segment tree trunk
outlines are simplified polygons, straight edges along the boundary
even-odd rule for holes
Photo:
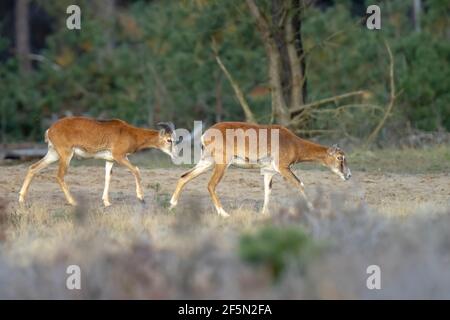
[[[260,34],[267,54],[269,65],[268,71],[272,97],[272,119],[280,124],[288,126],[291,122],[291,117],[297,114],[290,112],[290,108],[298,108],[305,104],[307,91],[305,69],[305,57],[302,40],[301,29],[301,17],[304,4],[303,0],[271,0],[271,15],[272,19],[270,23],[262,12],[258,8],[254,0],[246,0],[250,11],[256,22],[257,28]]]
[[[96,0],[93,3],[96,14],[101,23],[103,29],[101,30],[105,43],[104,49],[100,57],[110,57],[114,48],[115,41],[114,32],[114,27],[116,19],[116,0]]]
[[[416,33],[421,31],[421,19],[422,5],[421,0],[413,0],[413,22]]]
[[[271,3],[273,36],[279,51],[281,59],[281,79],[285,101],[289,101],[289,107],[303,105],[306,101],[306,88],[305,65],[305,61],[301,31],[301,16],[304,3],[302,0],[289,0],[285,1],[279,0],[272,0]]]
[[[292,83],[292,79],[291,70],[287,45],[285,37],[285,28],[287,15],[289,6],[284,4],[288,2],[277,0],[271,0],[271,7],[272,27],[274,40],[276,44],[280,54],[281,60],[281,72],[280,77],[283,90],[283,94],[285,101],[289,101]]]
[[[28,0],[16,0],[15,13],[15,22],[16,44],[16,54],[19,64],[20,73],[24,74],[31,71],[31,62],[29,58],[30,52],[29,32],[28,13]]]
[[[283,125],[289,125],[290,121],[290,115],[286,105],[283,93],[283,88],[281,78],[281,58],[279,50],[273,35],[272,30],[267,19],[260,11],[253,0],[245,0],[248,6],[251,14],[255,20],[257,28],[261,36],[269,62],[269,66],[268,70],[269,76],[269,81],[271,89],[272,101],[272,114],[273,118],[272,121],[275,121]]]
[[[272,107],[274,118],[278,122],[283,125],[289,125],[290,121],[290,115],[284,98],[280,75],[281,71],[281,66],[280,55],[275,45],[270,45],[267,50],[269,57],[269,76],[271,89],[272,99]]]
[[[106,25],[106,32],[105,36],[106,40],[106,51],[107,55],[111,55],[114,48],[115,41],[114,36],[114,32],[115,14],[116,8],[115,0],[101,0],[104,4],[104,18]]]
[[[301,30],[302,30],[302,12],[305,5],[304,0],[293,0],[292,6],[293,10],[292,25],[294,33],[294,43],[296,50],[298,58],[299,56],[302,82],[301,84],[302,90],[302,94],[301,98],[302,104],[305,104],[307,99],[307,89],[306,66],[306,58],[303,46],[303,42]]]
[[[289,108],[291,108],[303,105],[304,101],[303,102],[302,81],[303,83],[302,67],[300,58],[298,55],[297,50],[295,44],[295,31],[293,25],[292,9],[291,7],[286,20],[285,28],[286,30],[285,34],[290,66],[291,70],[291,80],[292,84],[290,92],[290,103]]]

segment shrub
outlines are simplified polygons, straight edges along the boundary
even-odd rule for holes
[[[307,260],[316,247],[314,243],[307,233],[300,227],[290,227],[282,228],[274,226],[267,226],[257,231],[255,234],[247,234],[242,236],[240,241],[239,250],[240,255],[243,260],[256,265],[262,265],[268,267],[273,277],[277,280],[291,262],[299,263],[302,267],[303,260]]]

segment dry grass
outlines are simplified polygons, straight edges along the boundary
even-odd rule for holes
[[[198,178],[184,193],[178,209],[173,213],[167,212],[166,205],[175,181],[183,169],[142,169],[148,204],[141,206],[134,198],[133,178],[126,171],[118,168],[114,173],[111,194],[113,206],[105,210],[99,205],[103,170],[95,166],[72,167],[67,180],[82,206],[76,209],[67,206],[50,172],[41,173],[32,186],[28,204],[20,208],[16,202],[17,192],[26,169],[25,165],[0,167],[0,190],[3,199],[0,203],[0,298],[102,299],[111,298],[151,299],[196,298],[276,298],[351,298],[366,299],[389,298],[450,298],[450,181],[448,172],[402,174],[355,171],[351,183],[342,183],[327,172],[314,170],[298,171],[314,200],[315,210],[307,211],[302,203],[297,203],[298,195],[279,179],[275,179],[270,218],[257,213],[262,201],[261,177],[258,172],[247,171],[244,179],[241,170],[230,170],[218,192],[231,215],[230,219],[223,219],[214,214],[205,186],[208,176]],[[67,265],[79,264],[82,274],[82,290],[68,290],[65,285]],[[366,286],[366,267],[373,264],[380,265],[382,273],[382,290],[368,290]],[[242,238],[249,240],[243,253]],[[292,247],[285,240],[300,241]]]
[[[391,148],[379,149],[371,151],[365,150],[352,150],[349,161],[352,163],[355,170],[374,172],[407,173],[425,173],[446,172],[450,172],[450,147],[447,145],[439,145],[421,149],[407,148]]]

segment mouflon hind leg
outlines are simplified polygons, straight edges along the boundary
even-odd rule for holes
[[[23,203],[28,192],[29,187],[32,180],[37,173],[59,159],[59,155],[53,147],[49,146],[47,153],[44,158],[33,164],[29,168],[25,179],[21,189],[19,193],[19,203]]]
[[[76,201],[75,200],[72,196],[66,183],[65,182],[64,178],[67,172],[68,167],[70,163],[71,159],[73,155],[73,151],[71,150],[58,150],[59,157],[59,165],[57,175],[57,181],[59,184],[65,196],[68,203],[73,206],[77,205]]]

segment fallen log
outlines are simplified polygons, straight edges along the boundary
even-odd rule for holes
[[[17,148],[13,149],[5,148],[0,148],[0,160],[8,160],[6,159],[15,160],[29,160],[38,158],[42,158],[47,152],[47,148],[43,147],[32,147],[30,148]]]

